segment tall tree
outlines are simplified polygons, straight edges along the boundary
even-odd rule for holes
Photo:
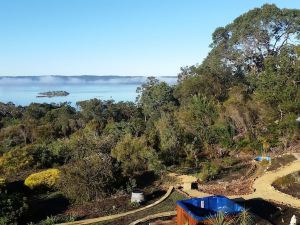
[[[160,110],[170,110],[175,103],[175,100],[173,96],[173,88],[169,86],[166,82],[161,82],[157,79],[153,77],[149,77],[145,83],[140,87],[137,89],[137,93],[139,94],[137,98],[138,105],[143,109],[143,112],[145,116],[145,120],[152,116],[159,115]]]
[[[292,44],[300,38],[300,10],[296,9],[281,9],[274,5],[266,4],[259,8],[253,9],[235,19],[232,23],[224,27],[217,28],[213,34],[213,42],[211,46],[221,52],[222,62],[232,67],[234,72],[243,71],[250,71],[250,70],[259,72],[263,70],[265,57],[278,55],[282,48],[286,45]]]

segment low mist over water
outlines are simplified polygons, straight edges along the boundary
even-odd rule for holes
[[[137,95],[136,90],[142,83],[146,81],[147,77],[139,76],[19,76],[17,77],[0,77],[0,102],[12,102],[17,105],[27,105],[33,102],[42,103],[50,103],[71,102],[72,106],[78,101],[86,100],[96,98],[103,100],[107,100],[112,99],[116,101],[134,101]],[[71,93],[67,96],[60,96],[48,98],[38,98],[39,93],[48,91],[65,91]],[[169,84],[175,84],[177,79],[175,76],[173,77],[158,77],[156,78]]]

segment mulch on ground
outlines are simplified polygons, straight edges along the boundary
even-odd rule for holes
[[[293,155],[291,155],[287,154],[289,155],[283,155],[272,159],[271,164],[267,170],[269,171],[273,171],[290,163],[296,160],[296,157]]]
[[[159,204],[151,208],[132,214],[115,220],[103,222],[100,222],[93,225],[127,225],[134,221],[145,217],[151,215],[162,212],[165,212],[175,210],[176,205],[176,201],[181,200],[187,198],[176,191],[173,191],[170,196],[166,200]]]
[[[252,187],[253,179],[249,179],[245,180],[240,180],[229,182],[231,183],[225,182],[217,184],[205,185],[198,185],[198,189],[199,191],[211,194],[218,195],[245,195],[250,194],[253,192]]]
[[[215,179],[211,181],[206,183],[200,182],[198,186],[199,191],[205,192],[210,194],[223,195],[244,195],[249,194],[253,192],[252,188],[253,180],[254,182],[253,176],[256,172],[257,168],[256,164],[248,163],[241,163],[243,164],[238,164],[229,168],[223,172],[218,175]]]
[[[69,215],[76,216],[76,218],[86,219],[117,214],[129,211],[145,206],[146,205],[133,204],[129,201],[131,196],[127,194],[117,195],[113,197],[78,205],[71,205],[64,213],[64,215]],[[146,204],[148,205],[154,202],[162,197],[166,192],[165,190],[157,189],[149,194],[145,193]]]
[[[272,185],[274,188],[284,193],[300,199],[300,171],[295,173],[287,175],[287,176],[277,179]]]

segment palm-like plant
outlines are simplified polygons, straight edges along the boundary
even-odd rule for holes
[[[214,216],[212,216],[208,219],[211,224],[214,225],[233,225],[235,224],[235,220],[234,219],[230,219],[226,218],[226,214],[223,212],[216,212],[218,213]]]
[[[250,212],[247,210],[245,210],[240,213],[238,218],[237,219],[238,224],[241,225],[253,225],[254,223],[254,219]]]

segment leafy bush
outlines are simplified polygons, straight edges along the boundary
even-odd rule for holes
[[[50,189],[54,187],[58,181],[60,177],[60,171],[57,169],[49,169],[44,171],[32,174],[24,180],[26,181],[23,183],[31,189],[42,189],[46,188]]]
[[[229,217],[223,212],[222,211],[218,212],[217,213],[216,215],[212,216],[208,219],[210,224],[215,225],[252,225],[254,224],[254,220],[252,215],[251,214],[248,210],[243,210],[238,216],[233,218]]]
[[[204,163],[203,167],[201,171],[198,175],[201,181],[208,181],[212,179],[217,175],[218,175],[221,169],[221,167],[218,163],[214,162],[209,162],[211,163]]]
[[[155,151],[151,147],[147,146],[146,140],[144,137],[138,138],[139,137],[134,137],[130,134],[126,134],[117,144],[115,148],[112,151],[112,156],[116,158],[121,164],[122,169],[124,174],[130,176],[137,172],[148,170],[153,170],[157,171],[161,169],[160,162]]]
[[[0,157],[0,171],[6,174],[18,173],[24,170],[31,169],[32,167],[37,168],[47,168],[51,167],[56,160],[55,156],[53,154],[47,146],[43,144],[30,144],[23,147],[18,147],[8,152],[4,153],[2,157]]]
[[[2,187],[3,188],[5,186],[6,182],[7,181],[3,178],[0,178],[0,191]]]
[[[31,145],[30,147],[30,145],[23,148],[19,148],[19,147],[12,150],[3,154],[3,155],[0,159],[0,170],[2,173],[9,174],[18,172],[22,170],[27,169],[33,166],[34,162]]]
[[[129,194],[130,193],[137,187],[137,184],[136,179],[130,178],[126,184],[126,190]]]
[[[247,210],[243,210],[239,215],[237,219],[235,220],[237,221],[239,225],[253,225],[254,223],[254,218],[252,214]]]
[[[116,189],[120,187],[119,185],[122,181],[122,177],[118,167],[114,160],[110,156],[106,154],[96,154],[91,156],[70,164],[69,164],[61,170],[61,178],[57,186],[58,188],[66,197],[75,202],[83,202],[100,198],[104,197],[113,193]]]
[[[15,194],[17,193],[10,194],[5,190],[0,190],[0,225],[6,225],[10,224],[11,225],[16,225],[18,224],[18,220],[23,216],[26,211],[28,207],[26,203],[26,198],[25,198],[20,194]]]
[[[64,215],[64,217],[58,216],[52,216],[48,217],[44,220],[41,221],[37,223],[30,223],[27,225],[52,225],[60,223],[70,222],[74,222],[76,219],[76,217],[70,216],[65,217]]]
[[[230,219],[226,218],[226,214],[225,213],[221,211],[222,212],[218,212],[216,215],[209,218],[209,223],[215,225],[231,225],[236,224],[234,219]]]
[[[222,159],[222,164],[225,168],[226,167],[232,166],[238,163],[240,161],[236,158],[230,157],[226,157]]]

